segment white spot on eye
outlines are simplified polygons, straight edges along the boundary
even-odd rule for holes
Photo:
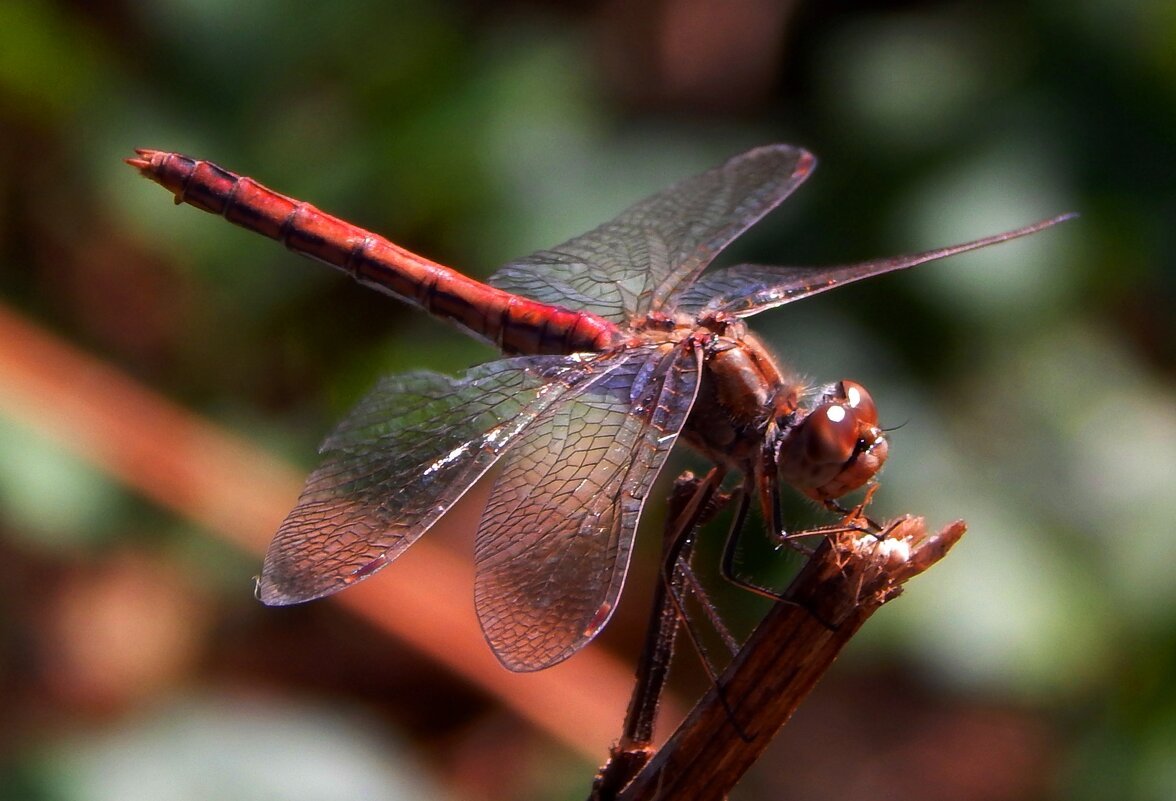
[[[850,386],[846,394],[849,405],[855,407],[861,403],[861,391],[855,386]]]
[[[845,419],[847,413],[845,407],[836,404],[828,407],[826,411],[826,415],[829,420],[834,423],[840,423]]]

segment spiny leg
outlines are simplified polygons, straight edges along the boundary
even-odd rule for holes
[[[612,750],[609,761],[601,768],[594,782],[591,798],[601,801],[615,797],[653,755],[652,742],[657,710],[666,681],[682,614],[679,600],[686,574],[679,566],[688,565],[697,528],[714,514],[716,491],[722,480],[723,470],[715,468],[702,480],[687,471],[676,480],[670,499],[663,538],[662,579],[655,588],[646,640],[637,666],[636,679],[621,737]]]

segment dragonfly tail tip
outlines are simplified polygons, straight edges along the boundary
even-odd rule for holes
[[[141,173],[146,174],[151,167],[155,156],[160,152],[152,149],[135,148],[137,157],[124,159],[124,162],[140,171]]]

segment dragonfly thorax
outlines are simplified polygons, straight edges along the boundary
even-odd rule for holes
[[[739,322],[714,333],[705,343],[703,372],[695,405],[683,431],[687,442],[714,461],[745,471],[760,457],[768,430],[777,420],[790,419],[797,413],[803,384],[796,377],[783,373],[767,348]],[[699,330],[713,330],[709,325]]]
[[[802,380],[781,370],[771,352],[737,320],[703,319],[696,322],[692,335],[696,341],[706,341],[703,373],[695,406],[682,434],[686,441],[709,458],[747,474],[774,473],[780,481],[821,502],[836,499],[864,485],[874,477],[886,459],[888,448],[871,395],[858,383],[845,380],[808,392]]]

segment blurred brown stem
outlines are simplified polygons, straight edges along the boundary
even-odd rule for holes
[[[688,798],[697,801],[722,800],[756,760],[864,622],[884,603],[899,594],[904,583],[942,558],[966,530],[962,520],[929,537],[920,518],[904,518],[896,522],[883,540],[849,532],[827,537],[786,593],[787,603],[776,604],[711,691],[693,709],[674,734],[619,797],[623,801]]]

